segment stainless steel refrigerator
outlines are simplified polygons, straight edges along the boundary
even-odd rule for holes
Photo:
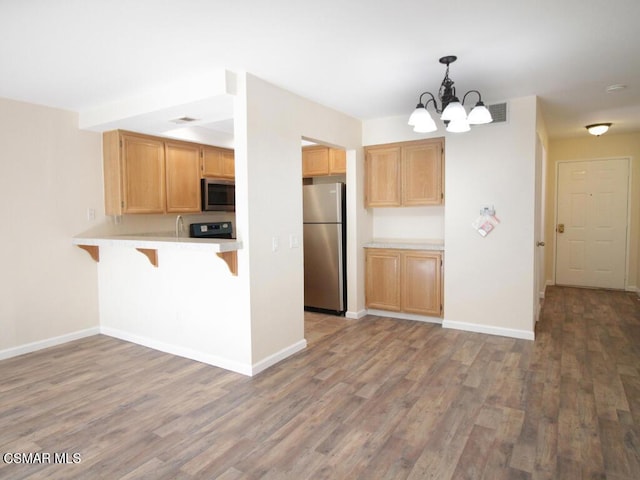
[[[303,185],[304,284],[304,304],[306,309],[328,311],[338,314],[344,314],[346,307],[346,232],[345,215],[346,211],[344,183],[333,183],[329,184]]]

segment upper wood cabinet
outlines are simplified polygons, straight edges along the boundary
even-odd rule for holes
[[[105,214],[110,215],[164,213],[171,212],[192,213],[201,211],[199,182],[200,176],[200,146],[186,142],[170,141],[162,138],[121,131],[112,131],[103,133],[103,141],[105,192]]]
[[[437,317],[442,316],[442,253],[437,251],[390,249],[366,248],[365,253],[365,298],[367,308],[371,308],[390,311],[397,311]]]
[[[182,213],[197,212],[201,210],[200,189],[200,145],[187,143],[168,141],[165,145],[166,169],[166,212],[171,213]]]
[[[389,147],[379,147],[366,149],[365,159],[366,165],[366,174],[365,194],[366,206],[373,207],[400,206],[402,201],[401,190],[401,149],[398,145]]]
[[[234,179],[235,175],[235,163],[234,152],[233,150],[216,147],[206,146],[202,146],[202,154],[201,173],[202,177],[212,177]]]
[[[311,146],[302,148],[302,168],[303,178],[318,176],[322,176],[346,173],[346,152],[343,150],[335,149],[323,146]]]
[[[428,205],[438,205],[444,202],[443,182],[444,166],[444,138],[433,139],[374,146],[365,148],[365,170],[366,174],[365,197],[365,204],[369,207],[390,207]]]
[[[163,142],[155,138],[118,131],[104,132],[103,139],[105,192],[105,210],[107,215],[118,215],[132,213],[163,213],[165,209],[165,152]]]
[[[346,174],[346,152],[345,150],[330,148],[329,151],[329,170],[330,174]]]

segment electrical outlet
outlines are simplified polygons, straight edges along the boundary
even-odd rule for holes
[[[290,249],[297,248],[299,248],[299,239],[297,235],[291,234],[289,238],[289,245]]]
[[[92,221],[95,220],[96,216],[95,209],[93,208],[88,208],[87,211],[87,219],[88,221]]]
[[[274,252],[278,251],[279,247],[279,239],[277,236],[273,236],[272,239],[272,252]]]

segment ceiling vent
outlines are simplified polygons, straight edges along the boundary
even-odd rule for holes
[[[171,120],[172,123],[181,124],[189,123],[197,121],[198,119],[186,116],[184,116],[179,118]]]
[[[502,103],[490,105],[487,106],[490,112],[493,119],[493,123],[506,122],[507,118],[507,106],[506,102]]]

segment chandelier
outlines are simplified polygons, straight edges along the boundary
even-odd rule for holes
[[[436,124],[427,108],[431,102],[436,112],[441,115],[441,120],[445,123],[447,132],[465,132],[470,130],[470,125],[486,124],[493,121],[489,111],[482,101],[480,92],[473,90],[468,91],[463,97],[462,102],[457,98],[453,80],[449,79],[449,65],[457,60],[457,56],[446,56],[439,59],[440,63],[446,65],[446,72],[438,93],[438,97],[440,101],[440,107],[433,94],[427,91],[421,94],[416,108],[409,118],[408,124],[414,127],[414,132],[426,133],[438,130]],[[479,100],[468,115],[463,105],[468,95],[473,93],[477,94]],[[430,97],[424,104],[422,98],[426,95]]]

